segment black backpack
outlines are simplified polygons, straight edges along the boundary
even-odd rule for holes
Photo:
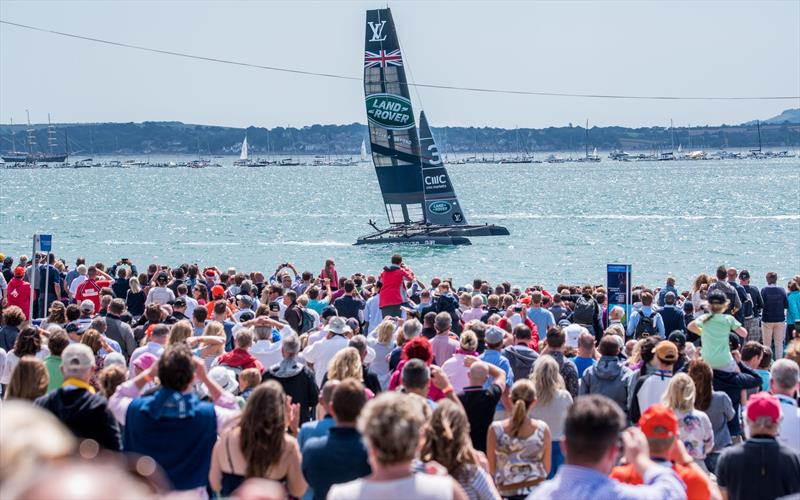
[[[638,339],[648,337],[652,335],[657,335],[656,323],[655,319],[658,313],[653,310],[650,315],[646,316],[641,312],[639,312],[639,319],[635,331],[635,338]]]
[[[306,333],[314,328],[314,317],[304,308],[300,308],[301,320],[299,327],[299,334]]]
[[[734,285],[729,285],[724,292],[729,303],[728,307],[725,314],[732,314],[733,308],[735,307],[735,303],[738,296],[738,292]]]
[[[597,302],[592,298],[587,298],[581,295],[576,301],[574,306],[573,313],[572,322],[584,325],[593,325],[597,310]]]

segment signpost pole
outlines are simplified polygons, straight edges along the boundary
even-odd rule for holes
[[[38,265],[38,262],[36,258],[36,254],[39,241],[39,234],[34,234],[33,240],[33,244],[31,256],[32,261],[31,278],[31,289],[29,311],[29,318],[34,320],[35,282],[36,284],[36,269]]]

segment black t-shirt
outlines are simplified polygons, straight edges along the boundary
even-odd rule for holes
[[[485,389],[481,386],[473,386],[465,387],[462,393],[458,395],[468,417],[470,424],[470,435],[474,449],[486,452],[486,438],[489,427],[494,418],[495,410],[502,394],[502,388],[496,384],[492,384],[489,389]]]
[[[778,443],[774,438],[767,436],[758,436],[724,450],[718,459],[716,470],[717,482],[719,486],[727,489],[729,500],[747,500],[752,499],[769,500],[795,493],[800,492],[800,454]]]

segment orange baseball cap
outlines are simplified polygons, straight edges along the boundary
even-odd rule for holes
[[[22,266],[18,266],[14,269],[13,274],[13,276],[19,278],[23,277],[25,274],[25,270]]]
[[[225,288],[220,285],[216,285],[211,289],[212,297],[216,297],[223,296],[225,293]]]
[[[666,407],[660,404],[653,404],[640,416],[639,425],[643,433],[649,438],[663,438],[676,436],[678,433],[678,421],[672,409]]]

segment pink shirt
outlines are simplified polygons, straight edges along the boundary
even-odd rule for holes
[[[461,393],[465,387],[470,386],[468,373],[470,369],[463,365],[466,354],[456,353],[442,365],[442,369],[447,376],[456,394]]]
[[[460,346],[458,342],[450,337],[448,334],[437,334],[430,342],[434,358],[434,363],[439,366],[441,366],[458,350]]]
[[[480,320],[485,313],[485,311],[481,308],[470,308],[462,314],[461,318],[464,324],[468,323],[469,321],[476,320]]]

